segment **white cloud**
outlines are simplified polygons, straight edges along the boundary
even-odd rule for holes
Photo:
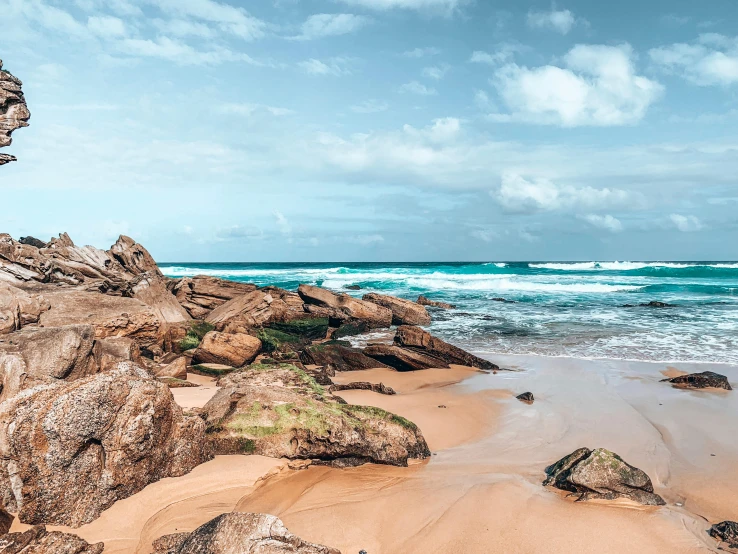
[[[425,47],[423,48],[419,47],[414,49],[406,51],[402,54],[404,57],[413,58],[422,58],[428,56],[432,56],[440,54],[440,49],[433,47]]]
[[[118,38],[127,35],[125,23],[120,18],[109,16],[90,16],[88,19],[87,27],[94,34],[103,38]]]
[[[399,87],[399,93],[408,93],[415,94],[423,96],[427,96],[436,95],[437,91],[433,88],[420,83],[417,81],[413,81],[404,84]]]
[[[470,57],[469,62],[474,63],[479,63],[496,66],[506,63],[512,60],[515,54],[524,50],[523,46],[513,43],[500,43],[493,52],[479,51],[474,51]]]
[[[442,65],[427,67],[422,70],[422,75],[427,78],[438,80],[442,79],[450,69],[450,66],[447,64],[440,64]]]
[[[550,65],[531,69],[515,64],[507,64],[496,71],[493,82],[510,111],[506,114],[493,114],[492,118],[497,121],[518,121],[541,124],[554,124],[569,127],[588,125],[595,126],[608,126],[634,124],[644,117],[650,105],[660,97],[663,88],[659,83],[635,74],[632,48],[628,45],[616,47],[599,45],[577,45],[564,56],[564,68]]]
[[[378,100],[370,99],[358,104],[351,106],[351,110],[356,113],[366,114],[375,113],[386,111],[389,107],[388,103],[379,101]]]
[[[292,236],[292,229],[291,225],[285,216],[279,211],[275,210],[273,213],[278,227],[283,236]]]
[[[641,200],[631,193],[618,189],[584,187],[560,186],[547,179],[541,178],[528,180],[516,172],[505,172],[502,176],[500,189],[490,193],[506,211],[513,213],[532,213],[565,209],[598,209],[610,207],[616,205],[625,206]]]
[[[570,10],[559,10],[553,9],[549,11],[530,11],[527,16],[527,23],[530,28],[544,28],[553,30],[563,35],[568,34],[574,26],[580,23],[584,23],[584,20],[578,20]]]
[[[421,130],[416,129],[409,125],[405,125],[403,129],[408,136],[429,141],[433,143],[448,143],[457,137],[461,131],[461,120],[451,117],[434,119],[433,124]]]
[[[383,243],[385,240],[383,236],[379,234],[368,234],[363,235],[359,235],[347,238],[347,242],[353,242],[362,245],[367,246],[375,244]]]
[[[208,39],[211,39],[217,36],[217,30],[204,23],[181,19],[172,19],[168,20],[158,19],[153,19],[151,22],[158,30],[169,35],[177,37],[184,37],[191,36]]]
[[[341,13],[337,14],[316,14],[309,16],[302,26],[300,35],[294,38],[301,40],[308,40],[332,36],[337,36],[351,33],[356,31],[363,27],[371,21],[371,18],[352,14]]]
[[[651,49],[648,54],[654,63],[669,72],[677,74],[700,86],[719,85],[729,85],[738,83],[738,37],[731,37],[713,33],[701,34],[698,41],[690,44],[684,43],[677,43],[667,46]]]
[[[488,109],[491,105],[490,101],[489,96],[485,91],[479,90],[474,90],[474,102],[478,108],[484,110]]]
[[[444,13],[443,14],[450,15],[463,5],[468,3],[468,0],[340,0],[344,3],[353,6],[358,6],[381,11],[395,9],[411,9],[419,11]]]
[[[671,214],[669,217],[671,222],[675,228],[682,232],[692,232],[701,230],[703,226],[700,220],[693,215],[689,215],[685,216],[680,214]]]
[[[620,220],[610,215],[604,215],[590,214],[582,217],[582,219],[586,221],[593,226],[600,229],[615,233],[621,232],[623,230],[623,226]]]
[[[254,65],[260,65],[255,60],[246,54],[232,51],[221,47],[214,47],[208,51],[199,51],[185,43],[165,37],[160,37],[156,41],[144,39],[125,39],[119,42],[117,46],[121,52],[131,55],[158,58],[173,62],[179,65],[216,65],[226,62],[244,62]]]
[[[257,113],[268,113],[274,116],[281,116],[290,115],[294,113],[291,109],[276,107],[262,104],[242,103],[224,103],[217,107],[216,111],[222,114],[229,114],[240,115],[249,117]]]
[[[475,238],[487,243],[492,242],[498,238],[498,234],[494,230],[486,229],[478,229],[471,231],[470,235]]]
[[[313,58],[297,63],[298,65],[305,73],[312,75],[332,75],[336,76],[350,74],[350,59],[342,57],[335,57],[323,61]]]

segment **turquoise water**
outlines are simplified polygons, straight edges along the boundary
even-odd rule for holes
[[[503,353],[643,360],[738,363],[738,262],[659,262],[511,263],[488,263],[449,263],[261,264],[222,263],[214,264],[161,264],[164,274],[174,277],[202,274],[261,285],[273,285],[294,291],[300,283],[317,285],[358,296],[375,291],[415,300],[419,294],[456,304],[457,310],[433,312],[431,331],[456,344],[483,354]],[[622,307],[626,304],[648,303],[651,299],[676,304],[673,308]],[[346,285],[360,285],[361,291],[345,291]],[[492,300],[499,297],[515,302],[505,303]]]

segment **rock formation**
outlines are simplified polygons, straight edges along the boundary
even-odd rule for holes
[[[613,500],[620,497],[624,497],[644,505],[665,505],[664,501],[659,495],[655,494],[651,480],[643,471],[628,464],[616,454],[604,449],[595,449],[581,448],[545,469],[547,477],[543,484],[580,495],[578,500],[599,499]]]
[[[0,282],[0,335],[6,334],[19,329],[24,326],[31,324],[38,323],[42,313],[50,309],[50,303],[41,295],[30,294],[18,288],[6,283]]]
[[[336,371],[350,371],[370,369],[381,367],[389,367],[375,359],[366,355],[359,349],[350,347],[347,343],[343,344],[336,341],[332,341],[306,347],[299,355],[301,362],[307,365],[315,365],[329,367]]]
[[[373,328],[382,328],[391,326],[393,314],[391,310],[373,303],[356,299],[346,294],[338,295],[328,290],[318,287],[303,284],[298,287],[298,293],[305,303],[328,309],[343,314],[347,317],[366,321]]]
[[[14,520],[14,516],[5,510],[4,508],[0,507],[0,536],[1,536],[9,532]]]
[[[443,309],[455,309],[456,306],[448,303],[437,301],[431,300],[424,296],[425,295],[420,295],[416,301],[418,305],[433,307]]]
[[[391,296],[372,293],[363,295],[362,299],[384,307],[390,309],[392,313],[392,324],[397,325],[430,325],[431,318],[426,309],[421,304]]]
[[[287,530],[281,520],[273,515],[232,512],[217,517],[190,533],[181,533],[162,537],[153,543],[154,554],[228,554],[245,553],[272,554],[341,554],[338,550],[304,541]]]
[[[275,457],[329,461],[341,460],[343,464],[352,465],[369,462],[405,466],[409,458],[425,458],[431,454],[419,429],[406,419],[376,408],[349,405],[340,403],[333,398],[305,372],[290,364],[269,365],[257,364],[219,379],[220,389],[202,410],[208,426],[207,431],[216,454],[252,453]]]
[[[27,126],[30,115],[22,90],[22,82],[7,71],[3,69],[3,63],[0,59],[0,148],[9,146],[12,142],[11,135],[16,129]],[[0,153],[0,166],[17,159],[8,154]]]
[[[193,362],[198,363],[214,363],[227,365],[233,367],[241,367],[253,361],[261,349],[262,343],[258,338],[243,333],[231,334],[212,331],[206,334],[193,356]]]
[[[257,289],[256,285],[235,282],[207,276],[197,276],[190,278],[186,277],[178,280],[172,280],[170,286],[180,304],[184,307],[194,319],[204,319],[215,309],[225,303],[239,296],[252,292]]]
[[[668,382],[679,388],[703,389],[704,388],[721,388],[727,390],[733,390],[726,376],[709,371],[699,373],[689,374],[672,378],[664,379],[661,382]]]
[[[69,382],[38,386],[27,390],[0,404],[0,493],[4,507],[17,513],[22,522],[77,526],[90,522],[117,500],[128,497],[161,478],[183,475],[209,458],[202,419],[184,416],[174,401],[167,387],[131,363],[121,363],[117,369]]]
[[[337,392],[347,390],[366,390],[386,395],[395,395],[396,391],[390,387],[385,386],[383,383],[375,384],[377,383],[361,382],[353,382],[345,384],[334,384],[329,387],[329,393]]]
[[[104,547],[103,543],[90,544],[76,535],[56,531],[48,532],[44,526],[36,526],[21,533],[11,533],[0,537],[0,554],[102,554]]]
[[[184,357],[179,357],[172,362],[159,369],[155,370],[155,375],[158,377],[164,377],[185,380],[187,379],[187,359]]]
[[[725,521],[712,525],[709,531],[710,536],[726,544],[730,548],[738,549],[738,522],[730,521]]]

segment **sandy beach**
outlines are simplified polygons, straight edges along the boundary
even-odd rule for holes
[[[423,431],[433,454],[428,461],[412,463],[408,468],[372,465],[343,469],[315,466],[303,470],[289,469],[286,461],[254,456],[220,456],[183,477],[163,480],[107,509],[99,519],[74,531],[90,542],[105,541],[107,553],[149,553],[151,542],[163,534],[194,529],[219,513],[235,510],[270,513],[279,516],[293,532],[310,541],[333,545],[345,553],[450,552],[478,553],[495,552],[714,552],[717,544],[705,533],[711,522],[738,518],[737,440],[720,429],[738,415],[738,401],[728,392],[680,390],[660,381],[665,373],[709,369],[703,365],[671,365],[654,363],[512,356],[500,356],[497,362],[514,370],[491,373],[460,367],[401,373],[385,369],[340,373],[334,378],[338,384],[361,380],[384,383],[398,391],[392,397],[365,391],[340,391],[345,401],[385,408],[415,421]],[[546,466],[581,446],[609,448],[648,473],[668,505],[658,508],[640,506],[625,500],[578,503],[563,493],[540,486]],[[202,387],[173,390],[179,403],[190,409],[204,403],[215,390],[212,380],[191,375]],[[536,403],[529,406],[515,399],[516,393],[533,391]],[[719,366],[730,379],[738,377],[736,367]]]

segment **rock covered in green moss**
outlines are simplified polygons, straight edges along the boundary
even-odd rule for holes
[[[411,421],[377,408],[343,404],[333,398],[306,372],[291,364],[254,364],[245,369],[222,378],[219,383],[221,389],[203,408],[202,413],[207,425],[207,433],[216,452],[220,454],[249,453],[296,459],[318,459],[326,461],[351,459],[353,464],[370,462],[406,466],[409,458],[425,458],[431,454],[419,429]]]
[[[665,505],[664,501],[659,495],[655,494],[651,480],[645,472],[627,463],[615,453],[601,448],[593,450],[582,447],[545,469],[548,478],[542,484],[581,495],[578,500],[599,499],[611,500],[621,497],[627,498],[644,505]]]

